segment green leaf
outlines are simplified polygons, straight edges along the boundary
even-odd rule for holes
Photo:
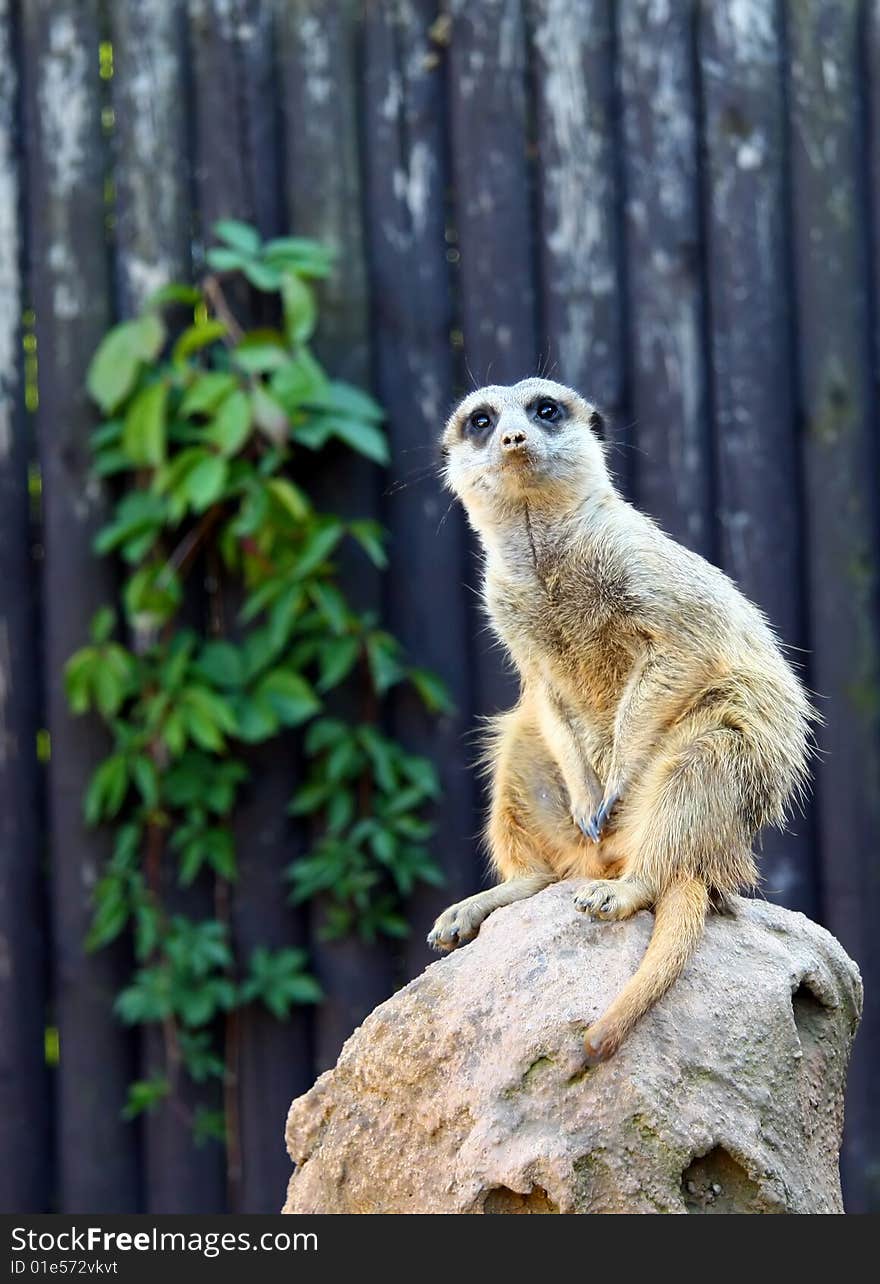
[[[374,425],[365,421],[359,422],[353,419],[340,418],[330,420],[328,424],[333,436],[341,440],[352,449],[380,465],[387,465],[390,457],[386,436],[383,431]]]
[[[90,625],[90,635],[93,642],[98,645],[108,641],[115,627],[116,621],[116,612],[112,607],[106,606],[99,609],[92,618]]]
[[[376,567],[383,570],[387,565],[387,557],[384,546],[387,535],[381,525],[377,522],[366,520],[359,520],[350,523],[349,530]]]
[[[98,554],[103,555],[115,549],[141,540],[145,535],[153,539],[164,521],[166,513],[165,504],[161,497],[145,491],[136,491],[125,496],[118,505],[113,520],[99,531],[95,538],[93,547]]]
[[[145,756],[139,755],[131,761],[131,773],[135,784],[147,808],[154,808],[158,805],[159,791],[159,783],[157,770],[153,761]]]
[[[166,439],[166,425],[165,416],[168,393],[167,383],[159,382],[148,386],[138,393],[132,402],[125,417],[123,432],[123,448],[133,463],[139,466],[158,467],[165,459]]]
[[[319,400],[327,386],[327,378],[317,361],[307,349],[301,348],[295,357],[270,377],[270,390],[290,416],[294,415],[306,405],[314,400]]]
[[[95,911],[85,942],[86,952],[93,952],[104,947],[119,936],[128,922],[130,914],[124,879],[113,872],[101,878],[96,887],[94,897]]]
[[[328,639],[323,642],[320,655],[320,678],[318,689],[324,692],[339,684],[351,671],[358,659],[361,649],[360,639],[349,637],[341,637],[336,639]]]
[[[166,304],[177,304],[194,307],[202,301],[201,291],[196,287],[180,283],[170,283],[154,291],[147,299],[144,305],[145,310],[160,307]]]
[[[305,541],[293,569],[292,573],[301,578],[308,576],[322,564],[338,544],[344,532],[344,528],[340,522],[332,520],[312,531]]]
[[[279,717],[267,699],[242,695],[234,701],[237,723],[237,734],[240,739],[248,743],[259,743],[275,735],[280,725]]]
[[[261,385],[257,385],[251,393],[252,407],[254,418],[259,428],[272,443],[280,447],[285,441],[288,434],[289,420],[286,412],[279,402]]]
[[[197,661],[197,667],[201,674],[214,684],[221,687],[234,688],[241,686],[244,680],[244,672],[241,653],[235,646],[228,642],[214,639],[205,645]]]
[[[87,647],[79,650],[67,662],[64,669],[64,683],[66,696],[71,710],[75,715],[82,715],[92,707],[92,691],[95,670],[100,663],[100,657],[95,647]]]
[[[124,1119],[129,1121],[144,1113],[151,1113],[170,1095],[171,1087],[169,1080],[164,1076],[158,1075],[149,1079],[135,1081],[129,1085],[128,1094],[126,1104],[121,1112]]]
[[[332,632],[336,634],[342,634],[349,626],[349,614],[347,604],[343,595],[335,585],[324,582],[316,581],[309,585],[309,594],[315,604],[318,608]]]
[[[182,600],[183,592],[181,581],[171,566],[165,563],[154,562],[140,568],[127,583],[124,590],[124,602],[128,618],[137,624],[151,627],[163,624],[175,614]]]
[[[128,788],[128,768],[124,756],[117,753],[104,760],[93,773],[84,801],[84,815],[88,824],[93,825],[102,819],[111,818],[117,814],[121,807]]]
[[[290,271],[305,277],[326,277],[330,272],[335,254],[330,248],[316,241],[304,238],[285,237],[271,240],[263,246],[263,256],[266,261],[286,271]]]
[[[105,413],[110,413],[117,409],[134,388],[143,362],[153,361],[161,349],[166,332],[161,319],[153,312],[133,320],[125,322],[111,329],[101,342],[90,364],[87,375],[87,387],[93,398]]]
[[[192,1125],[193,1139],[197,1147],[202,1147],[209,1141],[213,1140],[225,1144],[227,1139],[225,1115],[223,1110],[212,1110],[201,1103],[196,1106],[193,1116]]]
[[[187,474],[185,486],[186,494],[195,512],[204,511],[220,497],[226,484],[229,467],[227,460],[219,456],[205,453],[205,457]]]
[[[400,647],[396,640],[387,633],[376,631],[369,635],[366,642],[368,658],[373,681],[379,694],[383,694],[404,677],[404,669],[400,662]]]
[[[219,272],[236,271],[241,271],[249,260],[247,256],[238,251],[222,247],[211,247],[206,254],[206,261],[209,267]]]
[[[227,333],[227,328],[222,322],[215,320],[209,320],[196,323],[185,329],[175,343],[172,352],[172,360],[176,366],[183,364],[188,356],[207,347],[223,338]]]
[[[271,951],[264,947],[257,947],[251,956],[249,972],[240,988],[241,1000],[246,1003],[261,1000],[278,1019],[286,1018],[292,1005],[318,1003],[323,999],[323,993],[318,982],[305,971],[306,956],[304,950],[282,949]]]
[[[321,707],[320,702],[306,680],[299,675],[285,669],[278,668],[271,671],[260,681],[256,695],[267,702],[285,726],[297,726],[315,714]]]
[[[427,759],[413,755],[404,755],[401,760],[401,768],[405,776],[427,797],[438,797],[440,793],[440,785],[437,772],[432,762]]]
[[[323,780],[309,782],[296,792],[288,808],[289,812],[293,815],[304,815],[313,813],[325,804],[333,788],[329,781]]]
[[[252,374],[268,373],[280,369],[290,360],[290,354],[281,341],[281,337],[270,331],[265,336],[259,332],[253,332],[240,342],[233,351],[232,358],[241,369]]]
[[[242,271],[253,286],[263,292],[275,292],[280,288],[282,276],[280,272],[273,266],[253,260],[249,260],[242,265]]]
[[[419,695],[427,710],[432,713],[439,714],[451,714],[455,712],[455,706],[445,685],[439,677],[427,670],[418,668],[413,668],[408,670],[407,676]]]
[[[284,478],[273,478],[267,484],[267,490],[290,516],[297,522],[302,522],[307,519],[311,511],[308,499],[295,484]]]
[[[338,836],[350,823],[353,818],[355,810],[354,798],[349,790],[337,789],[330,797],[326,812],[327,833]]]
[[[376,401],[363,391],[341,381],[326,381],[318,394],[310,397],[308,405],[313,409],[337,417],[350,418],[358,422],[368,421],[380,424],[385,418],[384,410]]]
[[[196,1031],[180,1030],[178,1036],[180,1052],[188,1073],[195,1082],[202,1083],[211,1078],[223,1079],[225,1072],[225,1066],[221,1057],[214,1050],[210,1031]]]
[[[311,289],[297,276],[290,273],[284,273],[281,279],[281,290],[285,324],[285,328],[289,342],[294,346],[307,342],[314,330],[317,314],[315,298]]]
[[[238,380],[232,375],[220,372],[208,372],[197,376],[186,392],[181,402],[179,413],[185,418],[198,414],[210,414],[231,393],[238,387]]]
[[[233,219],[221,219],[214,223],[212,229],[215,236],[229,245],[247,255],[253,255],[259,253],[261,246],[261,242],[259,234],[255,228],[241,220]]]
[[[236,391],[224,400],[220,406],[212,423],[205,432],[205,438],[218,448],[223,456],[228,458],[236,454],[246,442],[250,434],[251,424],[251,405],[248,396],[242,391]]]
[[[337,719],[325,718],[313,722],[306,731],[304,738],[304,744],[308,754],[313,755],[330,746],[349,735],[349,729],[345,724]]]

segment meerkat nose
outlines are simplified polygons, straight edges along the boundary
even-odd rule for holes
[[[516,449],[525,444],[526,440],[526,434],[524,430],[518,429],[513,429],[505,432],[501,438],[501,444],[504,449],[509,450]]]

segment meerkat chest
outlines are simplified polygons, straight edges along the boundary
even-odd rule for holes
[[[489,575],[486,582],[486,603],[492,623],[522,671],[538,666],[554,687],[565,686],[588,694],[597,683],[604,698],[605,689],[623,680],[633,661],[628,640],[632,601],[624,576],[603,564],[566,558],[550,549],[544,557],[523,558],[519,564]]]

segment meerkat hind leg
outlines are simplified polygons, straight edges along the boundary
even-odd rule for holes
[[[440,951],[447,952],[473,939],[477,934],[482,923],[494,910],[527,898],[542,890],[554,880],[550,872],[530,874],[512,878],[496,886],[480,892],[450,907],[440,915],[427,938],[428,944]]]

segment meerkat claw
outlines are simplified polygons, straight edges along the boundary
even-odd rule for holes
[[[611,920],[627,917],[633,912],[633,908],[626,883],[619,880],[592,880],[586,884],[574,899],[575,908],[593,918],[600,920]]]
[[[596,817],[595,815],[588,820],[578,818],[577,821],[578,826],[584,835],[595,843],[600,842],[601,834],[596,825]]]
[[[437,920],[427,938],[427,944],[432,948],[445,954],[472,940],[476,935],[487,912],[480,902],[478,898],[450,906]]]
[[[619,793],[615,791],[604,798],[598,809],[582,829],[584,833],[596,843],[600,841],[611,812],[619,799]]]

